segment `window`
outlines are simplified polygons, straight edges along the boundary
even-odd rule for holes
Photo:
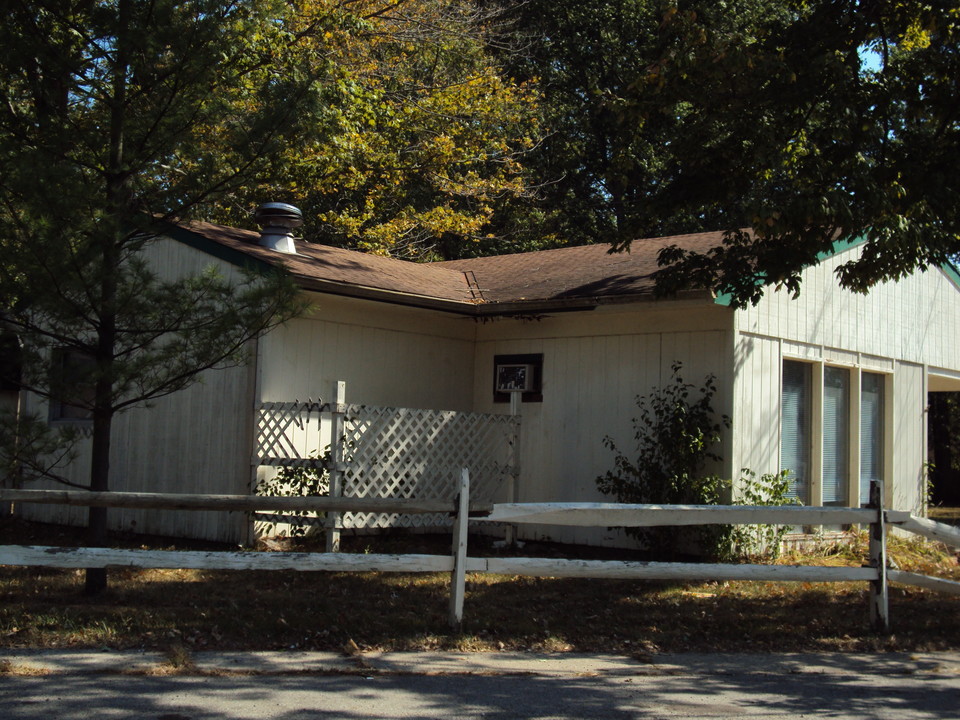
[[[495,403],[505,403],[510,402],[510,392],[501,391],[507,387],[527,388],[522,392],[522,401],[526,403],[533,402],[542,402],[543,398],[541,390],[543,358],[543,354],[514,354],[512,355],[496,355],[494,361],[494,368],[493,387]]]
[[[788,470],[791,483],[788,497],[796,498],[803,502],[809,502],[808,493],[810,454],[809,447],[810,439],[810,406],[811,366],[805,363],[790,361],[783,361],[781,417],[781,469]]]
[[[850,372],[846,369],[835,367],[824,367],[823,415],[822,505],[847,506],[849,501],[849,474],[850,470],[849,451],[849,416]]]
[[[76,350],[60,349],[55,351],[52,358],[53,366],[51,378],[52,393],[55,397],[50,399],[49,410],[49,420],[54,421],[83,421],[92,419],[92,408],[95,396],[95,359],[88,354]]]
[[[864,372],[861,377],[860,436],[860,459],[859,498],[861,505],[869,503],[870,484],[872,480],[881,480],[883,476],[884,400],[884,375]]]
[[[783,360],[781,412],[781,469],[788,470],[791,486],[789,495],[805,503],[842,506],[868,502],[870,482],[883,477],[884,435],[884,375],[813,363]],[[858,398],[855,392],[858,384],[860,393]]]
[[[22,365],[21,348],[17,337],[14,333],[0,331],[0,392],[15,392],[20,389],[20,385]]]

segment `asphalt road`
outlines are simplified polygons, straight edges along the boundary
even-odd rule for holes
[[[44,660],[44,655],[13,657],[0,651],[13,671],[0,676],[0,716],[5,720],[42,719],[134,718],[156,720],[356,718],[885,718],[895,719],[960,718],[960,654],[885,655],[675,655],[638,659],[597,656],[390,654],[357,659],[301,654],[273,654],[197,657],[196,667],[181,675],[171,675],[161,659],[109,654],[103,657]]]

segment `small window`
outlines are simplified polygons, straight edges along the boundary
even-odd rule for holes
[[[781,409],[781,469],[788,471],[790,486],[787,496],[808,504],[810,455],[809,439],[810,435],[811,409],[810,387],[811,383],[811,372],[810,365],[800,362],[784,360],[783,367]]]
[[[869,504],[870,486],[872,480],[882,480],[884,471],[883,459],[884,451],[884,393],[885,377],[881,374],[865,372],[861,376],[860,445],[860,481],[859,495],[861,505]]]
[[[495,403],[503,403],[510,402],[511,392],[522,392],[522,402],[542,402],[542,376],[543,354],[518,354],[514,355],[495,355],[493,386]]]
[[[52,359],[53,363],[52,382],[49,417],[51,421],[86,421],[92,419],[92,412],[95,396],[95,360],[91,355],[75,350],[61,349],[54,352]]]
[[[20,389],[22,361],[21,348],[17,336],[9,332],[0,332],[0,391],[15,392]]]
[[[822,433],[823,445],[822,468],[822,505],[848,506],[849,471],[850,467],[849,454],[849,419],[850,373],[847,369],[829,366],[824,368],[823,417]]]

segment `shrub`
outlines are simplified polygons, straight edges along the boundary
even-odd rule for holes
[[[260,496],[292,497],[320,496],[329,494],[329,474],[327,467],[330,452],[323,455],[323,465],[300,467],[281,467],[275,476],[263,479],[258,482],[255,493]],[[280,524],[289,523],[289,536],[294,537],[302,537],[313,527],[322,525],[326,514],[307,511],[291,511],[280,515],[276,515],[273,521],[264,521],[263,528],[267,534],[273,533]]]
[[[672,367],[671,380],[665,385],[637,398],[638,416],[632,420],[636,445],[632,459],[622,452],[608,435],[603,443],[615,453],[614,468],[596,479],[599,490],[625,503],[684,504],[718,504],[730,485],[716,475],[704,474],[707,462],[721,460],[716,450],[721,440],[721,433],[730,423],[726,416],[716,417],[711,404],[716,391],[714,375],[708,375],[699,389],[683,380],[680,374],[683,365],[677,361]],[[658,528],[626,528],[625,532],[638,540],[655,553],[673,555],[682,539],[679,527]],[[714,555],[729,531],[715,526],[703,526],[699,533],[701,550]]]
[[[758,525],[732,525],[726,540],[726,546],[720,548],[719,556],[729,559],[738,559],[761,556],[776,560],[781,555],[783,538],[790,530],[789,526],[781,525],[757,524]],[[775,506],[800,504],[796,498],[788,497],[790,486],[787,470],[772,474],[764,474],[758,479],[755,472],[746,468],[741,470],[741,479],[734,488],[733,503],[740,505]]]

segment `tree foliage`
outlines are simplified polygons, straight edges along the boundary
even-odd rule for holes
[[[490,58],[492,17],[469,0],[360,0],[352,2],[310,0],[299,3],[293,31],[309,33],[309,67],[323,78],[324,109],[297,139],[273,156],[270,176],[233,193],[232,205],[221,206],[211,217],[237,223],[261,197],[289,199],[305,211],[304,236],[317,241],[412,259],[449,258],[467,254],[494,231],[491,220],[497,209],[509,200],[530,195],[520,159],[537,141],[536,95],[529,85],[515,83],[504,76]]]
[[[615,250],[625,250],[635,238],[685,231],[726,230],[725,240],[703,256],[672,250],[662,254],[661,291],[670,292],[693,284],[731,293],[736,304],[758,300],[764,283],[777,283],[797,293],[801,268],[813,263],[839,239],[866,238],[861,254],[837,271],[842,285],[862,292],[874,283],[944,262],[960,250],[956,172],[960,154],[958,99],[960,10],[954,2],[823,0],[717,2],[701,0],[591,0],[562,3],[533,1],[502,3],[514,20],[519,52],[510,63],[518,78],[540,78],[550,136],[531,158],[535,178],[545,183],[545,229],[583,242],[611,240]]]
[[[728,484],[717,475],[707,472],[708,464],[720,462],[718,451],[723,429],[729,426],[729,418],[716,416],[712,404],[716,390],[714,377],[709,375],[699,389],[682,379],[680,363],[674,363],[670,382],[637,399],[639,416],[633,419],[635,451],[629,455],[624,453],[609,436],[603,443],[615,453],[614,468],[596,479],[600,492],[614,496],[619,502],[639,504],[718,504]],[[671,555],[678,551],[679,528],[660,528],[625,528],[626,532],[642,541],[655,553]],[[716,545],[718,537],[706,538],[710,545]]]
[[[286,23],[287,4],[268,0],[234,2],[151,0],[82,1],[74,0],[13,1],[4,6],[0,35],[0,308],[4,324],[23,341],[22,383],[29,391],[87,412],[92,422],[90,490],[109,490],[111,426],[116,413],[186,387],[202,370],[243,362],[246,341],[300,310],[293,283],[277,273],[226,279],[213,270],[178,276],[147,263],[146,256],[170,217],[176,217],[257,177],[267,157],[308,122],[321,100],[316,77],[302,59],[303,39]],[[105,508],[90,509],[91,542],[103,543],[106,526]],[[17,447],[44,445],[20,419]],[[103,589],[106,574],[88,571],[88,590]],[[86,359],[66,375],[60,359],[69,354]],[[211,129],[216,128],[217,152],[213,152]]]

